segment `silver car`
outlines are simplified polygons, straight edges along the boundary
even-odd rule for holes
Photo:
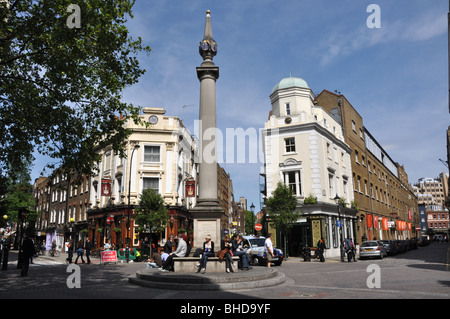
[[[377,257],[381,259],[387,256],[387,251],[386,249],[381,242],[375,241],[366,241],[361,244],[359,254],[360,252],[360,259],[362,259],[372,257]]]

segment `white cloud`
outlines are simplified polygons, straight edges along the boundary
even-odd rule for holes
[[[336,31],[320,45],[323,51],[320,63],[323,66],[330,64],[333,60],[341,56],[346,56],[354,54],[362,50],[381,44],[393,43],[397,41],[425,41],[441,35],[447,32],[447,18],[445,14],[433,12],[433,13],[428,12],[415,19],[405,20],[385,21],[382,16],[382,24],[380,29],[371,29],[364,25],[361,25],[352,31],[346,30],[342,30]]]

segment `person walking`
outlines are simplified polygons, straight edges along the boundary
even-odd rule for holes
[[[28,275],[28,271],[30,262],[30,259],[33,255],[35,253],[34,244],[30,237],[27,236],[24,240],[22,246],[23,259],[22,264],[21,277],[24,277]]]
[[[77,248],[77,258],[75,260],[75,264],[77,264],[78,258],[81,257],[81,260],[84,265],[85,263],[85,262],[83,258],[84,250],[83,242],[81,239],[78,243]]]
[[[326,248],[323,236],[318,242],[317,245],[317,249],[320,261],[323,262],[325,261],[324,254],[325,248]]]
[[[11,244],[11,242],[10,238],[7,234],[2,241],[2,270],[5,271],[7,270],[8,266],[9,253]]]
[[[89,238],[86,239],[85,248],[86,259],[88,266],[91,262],[90,259],[90,255],[92,248],[92,243]]]
[[[347,236],[346,240],[345,238],[344,246],[345,252],[347,255],[348,262],[352,262],[351,261],[353,258],[353,250],[352,248],[353,244],[351,239],[350,236]]]
[[[73,241],[73,239],[70,239],[68,244],[66,245],[68,249],[68,256],[66,260],[69,264],[72,263],[74,246]],[[56,241],[55,243],[55,248],[56,246]],[[53,250],[53,246],[52,244],[52,248]]]
[[[202,256],[198,264],[197,263],[197,268],[201,269],[201,273],[203,274],[206,272],[207,260],[208,262],[208,257],[214,257],[214,243],[215,242],[211,241],[211,237],[212,236],[208,235],[205,238],[205,242],[203,243],[203,247]]]
[[[51,246],[51,251],[54,257],[54,253],[55,251],[57,246],[56,241],[57,240],[53,240]]]
[[[268,233],[264,244],[266,256],[267,262],[267,267],[270,268],[271,266],[271,262],[274,256],[273,253],[273,244],[271,238],[272,238],[272,234],[270,233]]]
[[[353,240],[351,240],[351,247],[353,260],[354,262],[358,261],[356,260],[356,256],[357,250],[355,244],[354,245]]]

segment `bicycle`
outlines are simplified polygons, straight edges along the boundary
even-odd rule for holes
[[[59,251],[55,249],[50,249],[48,255],[51,257],[59,257],[60,253]]]
[[[100,248],[101,249],[92,249],[90,253],[90,257],[98,258],[101,259],[101,252],[104,251]]]

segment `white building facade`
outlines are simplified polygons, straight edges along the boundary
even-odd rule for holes
[[[334,118],[318,105],[314,105],[314,94],[305,81],[300,78],[290,77],[281,80],[274,88],[270,96],[272,107],[271,113],[262,133],[262,140],[265,163],[264,173],[266,180],[266,196],[270,197],[277,186],[278,181],[288,185],[293,191],[297,199],[297,208],[302,214],[288,236],[289,242],[288,252],[291,256],[299,254],[301,248],[306,246],[315,247],[319,239],[323,237],[327,247],[326,256],[340,256],[340,234],[343,239],[355,236],[354,228],[355,216],[356,211],[350,208],[353,201],[352,175],[350,154],[351,150],[344,140],[341,126]],[[335,199],[337,194],[341,203],[339,211]]]
[[[102,161],[98,163],[98,175],[91,177],[89,222],[91,229],[91,235],[99,248],[108,239],[120,246],[125,245],[127,235],[131,240],[131,247],[138,247],[140,239],[136,227],[132,222],[127,233],[128,212],[132,217],[134,208],[139,202],[139,197],[144,189],[151,188],[157,191],[162,197],[169,211],[169,219],[166,231],[157,238],[153,238],[153,243],[163,244],[170,235],[176,236],[178,230],[183,229],[187,231],[192,228],[192,222],[188,210],[196,204],[195,191],[192,197],[186,195],[186,183],[190,181],[195,183],[197,179],[197,166],[195,157],[197,153],[197,145],[193,137],[184,126],[178,117],[166,116],[163,108],[144,108],[141,118],[148,126],[136,124],[130,119],[125,127],[131,129],[132,133],[125,142],[127,158],[121,158],[109,148],[98,150],[102,157]],[[109,225],[104,222],[108,216],[115,219]],[[112,229],[118,230],[115,234]]]

